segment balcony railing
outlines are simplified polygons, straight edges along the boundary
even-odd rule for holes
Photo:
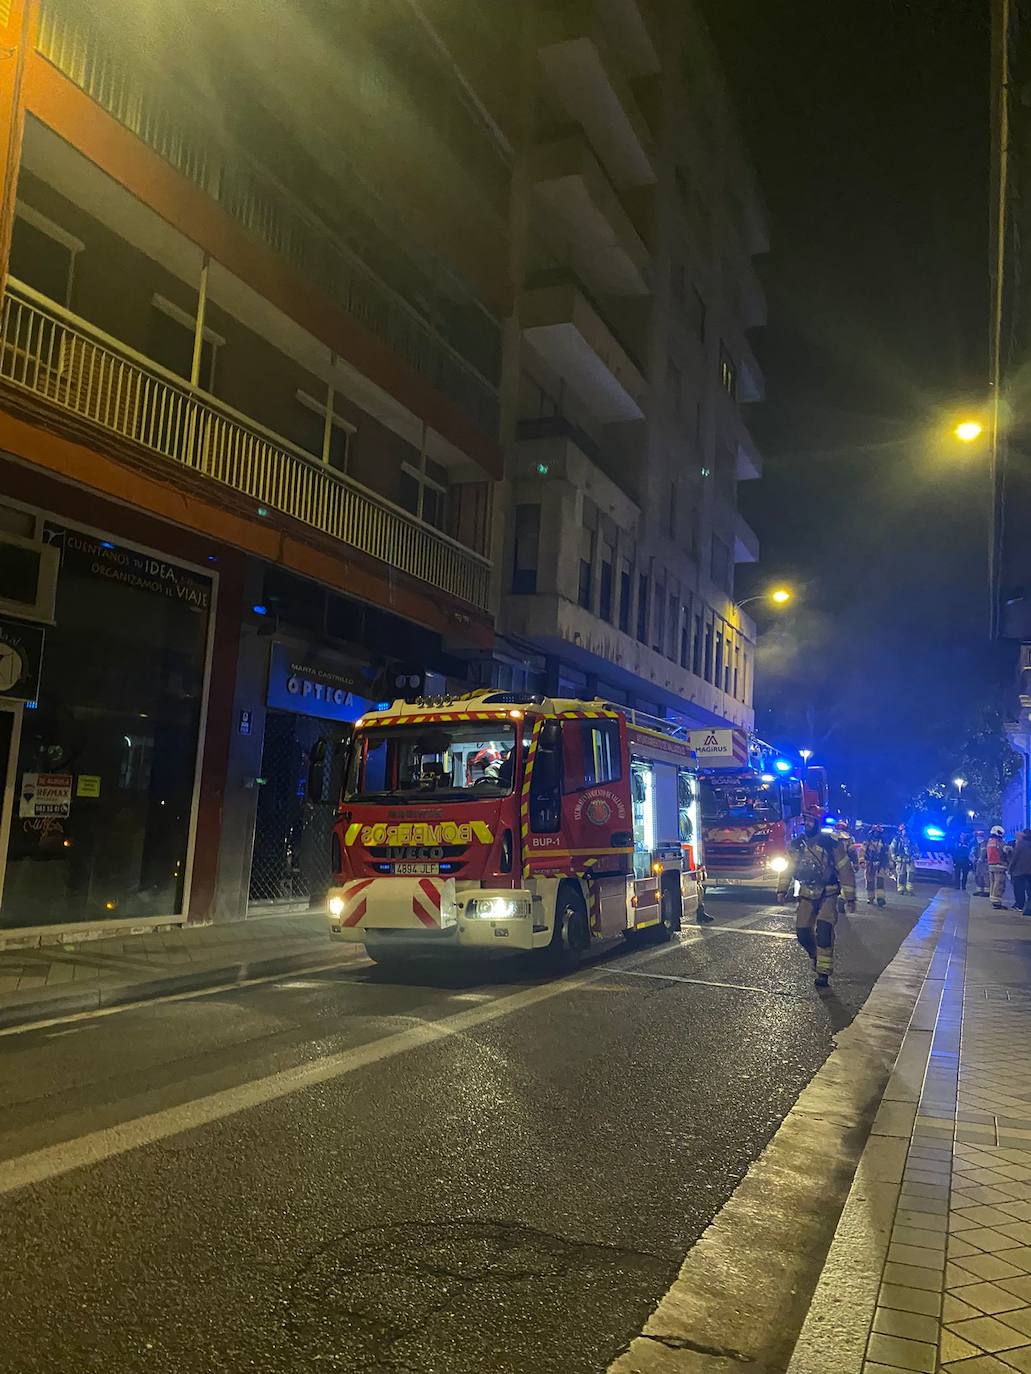
[[[324,225],[302,207],[268,170],[255,163],[240,149],[230,150],[214,141],[209,122],[165,101],[157,88],[80,9],[60,0],[43,0],[37,45],[41,55],[169,164],[215,199],[247,232],[267,246],[395,352],[468,415],[485,434],[498,436],[498,395],[488,379],[399,294],[390,287]],[[483,326],[457,341],[466,354],[494,363],[499,350],[497,327],[483,315]],[[467,318],[475,318],[478,309],[471,300]]]
[[[368,489],[339,474],[293,445],[103,334],[20,283],[9,281],[0,318],[0,379],[86,421],[250,498],[256,506],[275,510],[479,608],[489,608],[490,560],[420,521]]]

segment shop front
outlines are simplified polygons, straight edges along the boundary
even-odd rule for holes
[[[0,817],[0,929],[130,919],[146,920],[183,915],[188,899],[216,578],[213,574],[104,535],[40,517],[39,538],[59,554],[53,625],[26,625],[0,620],[0,779],[4,784],[4,805]]]
[[[331,832],[340,791],[345,749],[353,722],[376,703],[363,694],[370,690],[368,671],[326,651],[307,649],[280,641],[269,645],[267,691],[248,900],[252,908],[319,904],[329,886]]]

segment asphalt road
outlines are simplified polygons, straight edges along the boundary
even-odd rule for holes
[[[841,921],[833,992],[816,994],[810,967],[791,936],[791,915],[739,890],[711,896],[715,927],[689,930],[675,946],[618,949],[571,978],[548,980],[520,965],[447,977],[434,969],[398,980],[365,965],[0,1034],[0,1370],[28,1374],[212,1374],[216,1371],[337,1371],[347,1374],[601,1374],[640,1328],[695,1243],[829,1052],[834,1032],[848,1024],[931,895]]]

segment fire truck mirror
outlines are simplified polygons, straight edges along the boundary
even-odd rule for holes
[[[559,750],[561,743],[561,729],[560,722],[556,720],[549,720],[542,723],[539,741],[539,749],[543,751],[554,752]]]

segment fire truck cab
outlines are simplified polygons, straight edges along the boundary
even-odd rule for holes
[[[557,700],[486,691],[473,696],[404,702],[366,715],[356,723],[333,840],[333,884],[328,895],[329,933],[334,940],[362,942],[377,962],[431,949],[487,952],[548,949],[576,958],[594,943],[650,929],[667,940],[684,918],[695,919],[702,897],[697,768],[691,748],[671,725],[600,701]]]

